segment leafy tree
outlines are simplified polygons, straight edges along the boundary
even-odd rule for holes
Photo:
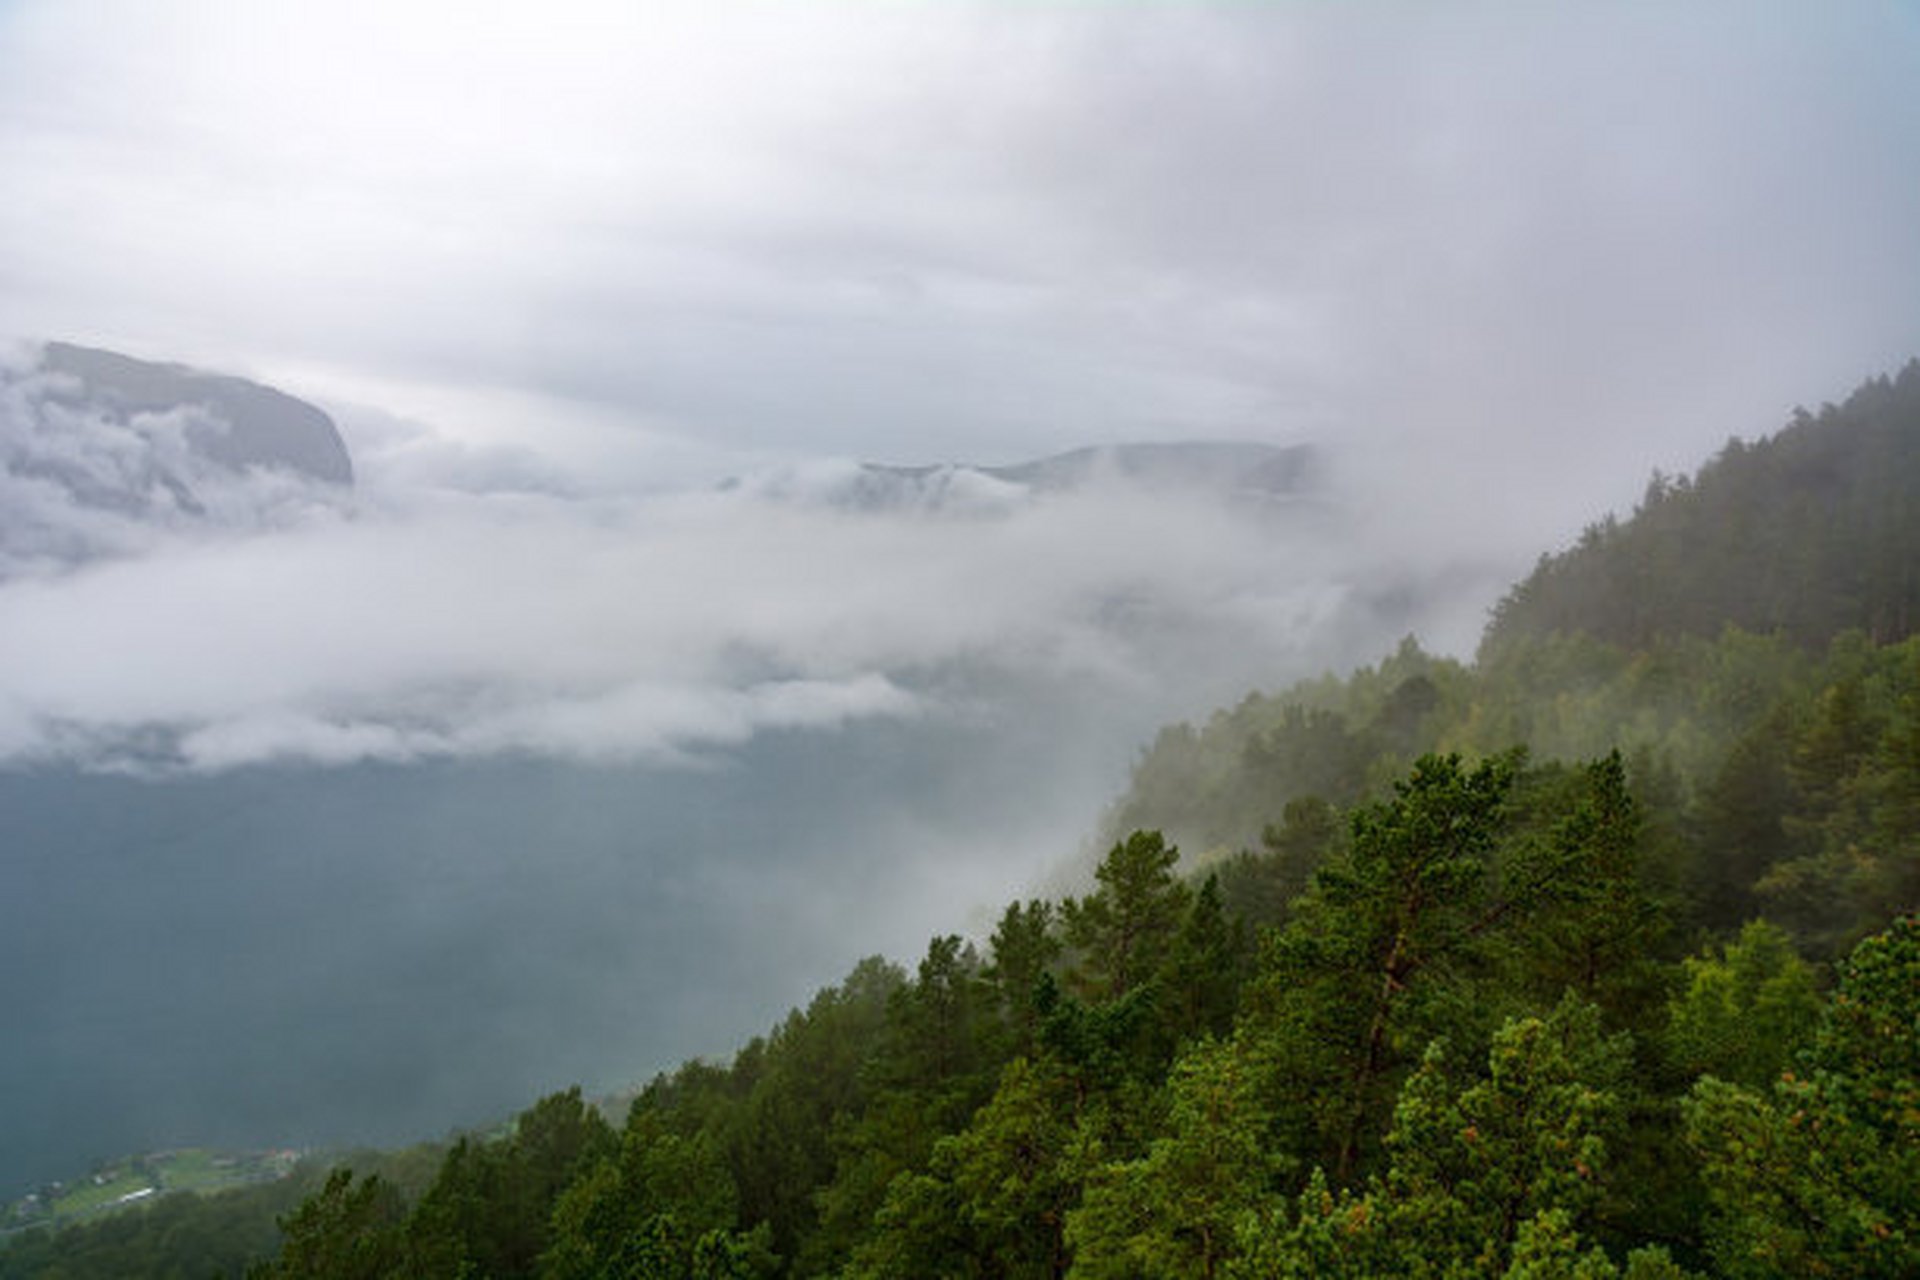
[[[284,1240],[278,1258],[249,1273],[258,1280],[386,1280],[401,1273],[407,1255],[403,1227],[406,1209],[396,1188],[375,1174],[356,1182],[352,1171],[342,1168],[333,1172],[322,1189],[281,1222]]]
[[[1782,1275],[1884,1276],[1920,1274],[1920,921],[1904,916],[1885,932],[1860,943],[1846,963],[1826,1010],[1804,1073],[1786,1073],[1765,1093],[1710,1077],[1695,1085],[1686,1109],[1687,1135],[1702,1159],[1715,1208],[1714,1258],[1729,1276]]]
[[[1732,744],[1704,792],[1699,808],[1700,856],[1697,865],[1695,894],[1700,918],[1711,927],[1727,929],[1755,915],[1757,904],[1752,888],[1769,867],[1791,855],[1795,849],[1784,822],[1794,803],[1787,766],[1792,729],[1778,714]]]
[[[1756,888],[1769,913],[1793,928],[1802,945],[1815,955],[1835,955],[1920,898],[1920,641],[1879,649],[1864,646],[1864,637],[1849,635],[1835,639],[1826,672],[1834,677],[1812,702],[1803,728],[1792,744],[1791,770],[1797,806],[1783,821],[1795,838],[1795,854],[1770,867]]]
[[[812,1275],[836,1269],[871,1223],[895,1176],[923,1169],[938,1137],[959,1130],[993,1089],[994,1052],[998,1038],[991,1033],[991,994],[973,950],[956,935],[933,938],[914,980],[891,995],[886,1031],[866,1069],[871,1081],[869,1102],[836,1128],[834,1141],[838,1156],[834,1180],[818,1193],[819,1227],[807,1237],[800,1259],[801,1269]]]
[[[1630,1053],[1626,1037],[1604,1035],[1597,1008],[1569,997],[1549,1016],[1509,1020],[1492,1039],[1485,1078],[1460,1085],[1450,1067],[1444,1041],[1435,1041],[1401,1091],[1387,1144],[1389,1167],[1362,1190],[1334,1190],[1317,1169],[1296,1202],[1294,1218],[1271,1208],[1243,1215],[1238,1254],[1227,1273],[1238,1276],[1615,1276],[1619,1272],[1601,1249],[1585,1245],[1578,1226],[1599,1201],[1606,1172],[1609,1134],[1618,1129],[1621,1083]],[[1661,1255],[1650,1252],[1633,1261],[1630,1274],[1678,1275]]]
[[[1170,1060],[1180,1029],[1164,1016],[1161,1003],[1170,997],[1166,970],[1190,912],[1193,892],[1173,873],[1180,854],[1156,832],[1136,832],[1110,850],[1096,870],[1097,889],[1083,898],[1063,900],[1060,910],[1068,962],[1064,992],[1045,974],[1036,992],[1042,1043],[1065,1061],[1095,1073],[1109,1086],[1123,1077],[1156,1082]],[[1196,935],[1189,937],[1188,964],[1202,963],[1205,944]],[[1216,897],[1210,907],[1212,926],[1223,930]]]
[[[1512,1261],[1503,1274],[1503,1280],[1627,1280],[1686,1280],[1690,1273],[1674,1263],[1665,1249],[1654,1247],[1632,1250],[1624,1268],[1617,1267],[1597,1245],[1582,1251],[1580,1236],[1571,1228],[1571,1215],[1563,1210],[1547,1210],[1521,1226],[1512,1251]]]
[[[1075,1251],[1074,1275],[1091,1277],[1215,1277],[1236,1250],[1235,1227],[1243,1215],[1260,1207],[1268,1198],[1274,1159],[1265,1146],[1266,1118],[1244,1060],[1229,1044],[1208,1039],[1195,1045],[1175,1064],[1169,1087],[1171,1101],[1163,1137],[1155,1139],[1142,1159],[1111,1164],[1092,1175],[1083,1204],[1069,1215],[1068,1234]]]
[[[1568,996],[1550,1017],[1510,1020],[1494,1037],[1488,1056],[1488,1077],[1455,1095],[1438,1042],[1403,1090],[1387,1142],[1392,1161],[1386,1187],[1396,1222],[1418,1251],[1429,1257],[1449,1255],[1481,1262],[1509,1257],[1523,1225],[1549,1210],[1579,1218],[1599,1203],[1610,1138],[1618,1129],[1622,1085],[1630,1054],[1626,1037],[1603,1035],[1598,1008]]]
[[[1323,1170],[1316,1167],[1295,1201],[1292,1217],[1281,1207],[1243,1216],[1238,1232],[1237,1253],[1226,1263],[1224,1274],[1234,1280],[1374,1280],[1378,1277],[1419,1274],[1407,1271],[1405,1259],[1381,1221],[1374,1198],[1331,1187]]]
[[[1164,962],[1187,905],[1188,889],[1173,875],[1180,853],[1157,832],[1138,830],[1111,849],[1094,873],[1100,888],[1083,898],[1065,900],[1061,909],[1066,939],[1076,959],[1070,973],[1077,992],[1093,999],[1121,999],[1155,975]]]
[[[1490,863],[1516,770],[1513,759],[1501,756],[1467,770],[1457,756],[1423,756],[1390,799],[1354,812],[1350,850],[1320,869],[1295,921],[1275,940],[1265,960],[1255,1024],[1249,1028],[1275,1073],[1280,1105],[1310,1108],[1308,1124],[1343,1184],[1377,1138],[1408,1033],[1421,1027],[1438,1008],[1430,997],[1469,949],[1513,908],[1516,900],[1496,891]]]
[[[1058,1061],[1015,1059],[1004,1071],[997,1091],[962,1133],[940,1140],[928,1175],[897,1178],[879,1216],[875,1238],[856,1253],[851,1275],[903,1277],[931,1274],[977,1274],[1013,1277],[1064,1276],[1071,1260],[1066,1234],[1067,1215],[1078,1204],[1090,1153],[1081,1123],[1088,1098],[1083,1079]]]
[[[603,1159],[562,1194],[553,1212],[553,1243],[542,1260],[541,1274],[551,1280],[584,1280],[601,1277],[672,1277],[753,1275],[766,1273],[772,1266],[765,1228],[757,1235],[736,1234],[737,1206],[735,1189],[720,1154],[705,1134],[684,1136],[665,1130],[656,1115],[637,1106],[624,1133],[618,1158]]]
[[[1159,1018],[1164,1036],[1178,1042],[1200,1035],[1223,1036],[1230,1031],[1236,1011],[1246,952],[1244,931],[1225,915],[1217,876],[1209,875],[1195,893],[1159,976],[1159,984],[1166,993],[1160,1002]]]
[[[576,1087],[544,1099],[517,1117],[511,1137],[493,1142],[462,1139],[448,1152],[438,1176],[416,1205],[408,1224],[410,1265],[417,1274],[457,1275],[464,1269],[499,1280],[533,1276],[541,1253],[547,1248],[549,1221],[556,1198],[581,1172],[616,1149],[616,1138],[611,1129]]]
[[[1290,800],[1282,807],[1280,824],[1267,826],[1262,833],[1262,845],[1272,858],[1280,910],[1271,914],[1267,922],[1278,922],[1287,904],[1305,890],[1313,872],[1324,860],[1339,838],[1339,815],[1332,805],[1318,795],[1304,795]]]
[[[1770,1085],[1811,1038],[1819,1016],[1820,1002],[1812,971],[1795,952],[1786,931],[1766,921],[1752,921],[1742,929],[1739,938],[1713,953],[1684,960],[1684,986],[1669,1002],[1668,1053],[1677,1067],[1689,1077],[1709,1075],[1756,1090]]]
[[[1006,908],[990,939],[990,960],[983,975],[993,991],[1011,1054],[1031,1054],[1036,1047],[1040,1018],[1035,1002],[1041,980],[1061,954],[1062,943],[1055,929],[1056,918],[1052,903],[1036,899],[1023,904],[1016,901]]]
[[[890,999],[887,1029],[877,1070],[888,1084],[925,1093],[958,1089],[963,1096],[970,1092],[984,1056],[988,995],[975,951],[956,934],[933,938],[912,982],[895,990]]]
[[[1543,560],[1497,607],[1481,647],[1483,659],[1551,633],[1581,631],[1626,647],[1645,648],[1661,635],[1716,636],[1729,622],[1758,633],[1781,631],[1802,645],[1817,647],[1842,629],[1858,628],[1879,643],[1901,640],[1920,624],[1920,526],[1911,497],[1920,483],[1920,361],[1910,361],[1894,378],[1869,379],[1839,406],[1801,414],[1772,438],[1751,445],[1733,441],[1688,483],[1659,477],[1630,521],[1608,518],[1590,527],[1574,548]]]
[[[795,1257],[818,1221],[818,1191],[832,1181],[836,1168],[835,1131],[865,1108],[873,1085],[868,1065],[887,1034],[889,1003],[905,979],[896,967],[876,958],[860,962],[842,985],[820,992],[804,1011],[792,1014],[760,1050],[751,1085],[739,1105],[721,1112],[725,1130],[719,1135],[738,1194],[742,1221],[770,1224],[772,1250],[783,1257]]]
[[[1642,817],[1627,784],[1625,765],[1617,750],[1580,770],[1570,811],[1552,826],[1540,865],[1531,872],[1542,881],[1542,903],[1529,920],[1517,945],[1526,953],[1520,962],[1533,987],[1550,996],[1569,988],[1605,1009],[1618,1025],[1637,1026],[1658,1006],[1659,980],[1651,955],[1664,930],[1664,917],[1647,891],[1640,870]]]

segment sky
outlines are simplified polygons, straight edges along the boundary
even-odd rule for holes
[[[1773,430],[1795,403],[1837,395],[1920,350],[1920,8],[1910,4],[938,4],[12,3],[0,7],[0,328],[261,376],[311,399],[392,413],[466,445],[529,451],[606,484],[653,487],[763,459],[814,456],[1002,462],[1105,439],[1234,438],[1342,442],[1437,518],[1479,519],[1475,489],[1498,488],[1510,527],[1537,538],[1633,499],[1651,467],[1690,468],[1729,436]]]

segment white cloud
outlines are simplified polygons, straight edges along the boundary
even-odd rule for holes
[[[859,718],[957,714],[1021,681],[1053,681],[1172,712],[1313,660],[1330,660],[1351,585],[1380,570],[1370,551],[1340,546],[1325,513],[1244,508],[1200,495],[1157,495],[1116,484],[998,508],[861,512],[748,487],[626,500],[442,493],[417,508],[370,508],[273,530],[158,542],[140,554],[0,584],[0,759],[65,758],[96,767],[219,769],[274,759],[327,764],[521,752],[593,760],[693,757],[773,729],[831,726]]]
[[[87,395],[75,378],[41,369],[37,348],[0,354],[0,577],[42,571],[93,556],[126,554],[150,545],[157,537],[191,537],[199,532],[287,527],[342,508],[344,494],[281,470],[230,467],[220,462],[205,444],[230,430],[230,424],[203,406],[191,403],[128,413]]]

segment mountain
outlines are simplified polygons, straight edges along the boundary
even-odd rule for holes
[[[181,531],[272,526],[315,504],[334,504],[353,487],[353,461],[333,421],[320,409],[283,392],[247,380],[60,342],[49,342],[0,367],[0,572],[65,565],[139,549],[159,530]]]
[[[317,407],[273,388],[236,377],[203,372],[182,365],[147,362],[110,351],[51,341],[44,348],[42,368],[79,384],[70,392],[55,391],[54,399],[71,407],[102,410],[130,425],[139,415],[171,413],[191,406],[205,410],[211,419],[193,423],[185,433],[192,456],[234,471],[256,468],[279,469],[335,485],[350,486],[353,480],[352,462],[332,419]]]
[[[1642,769],[1638,781],[1669,793],[1697,848],[1680,888],[1705,925],[1727,927],[1760,910],[1797,928],[1802,944],[1831,954],[1920,893],[1920,665],[1920,360],[1752,443],[1732,442],[1691,477],[1655,477],[1637,511],[1592,524],[1574,547],[1546,556],[1497,605],[1472,665],[1431,655],[1409,642],[1371,668],[1248,697],[1199,723],[1167,726],[1136,764],[1132,784],[1107,816],[1108,839],[1140,826],[1162,830],[1191,851],[1233,851],[1286,842],[1291,805],[1349,807],[1426,750],[1492,753],[1522,742],[1540,758],[1577,759],[1620,749]]]
[[[729,487],[747,487],[787,500],[818,501],[855,510],[876,511],[927,510],[955,512],[999,512],[1044,496],[1123,486],[1160,493],[1181,493],[1253,503],[1293,502],[1316,489],[1319,479],[1319,458],[1309,445],[1278,446],[1254,442],[1125,443],[1087,447],[1009,465],[950,463],[904,465],[867,462],[787,470],[749,480],[732,480]]]
[[[1625,522],[1610,517],[1588,527],[1576,547],[1546,557],[1497,607],[1481,652],[1495,655],[1526,637],[1581,633],[1615,644],[1642,646],[1663,635],[1712,638],[1729,624],[1752,632],[1781,632],[1802,646],[1819,647],[1840,631],[1855,627],[1880,642],[1898,641],[1920,630],[1920,380],[1920,360],[1913,360],[1894,377],[1878,376],[1861,385],[1839,405],[1797,411],[1788,427],[1754,444],[1733,440],[1692,478],[1655,475],[1639,508]]]

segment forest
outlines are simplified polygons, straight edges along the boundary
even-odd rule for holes
[[[1474,662],[1428,655],[1411,639],[1372,666],[1270,692],[1157,735],[1104,820],[1099,862],[1079,895],[1008,903],[988,938],[934,937],[911,968],[871,958],[724,1062],[693,1061],[652,1081],[612,1120],[575,1089],[540,1100],[499,1131],[404,1153],[366,1154],[288,1185],[162,1201],[100,1224],[19,1235],[0,1250],[0,1276],[342,1277],[1457,1277],[1891,1276],[1920,1274],[1920,920],[1920,386],[1920,360],[1754,443],[1733,442],[1691,477],[1654,477],[1639,508],[1541,561],[1496,607]]]

